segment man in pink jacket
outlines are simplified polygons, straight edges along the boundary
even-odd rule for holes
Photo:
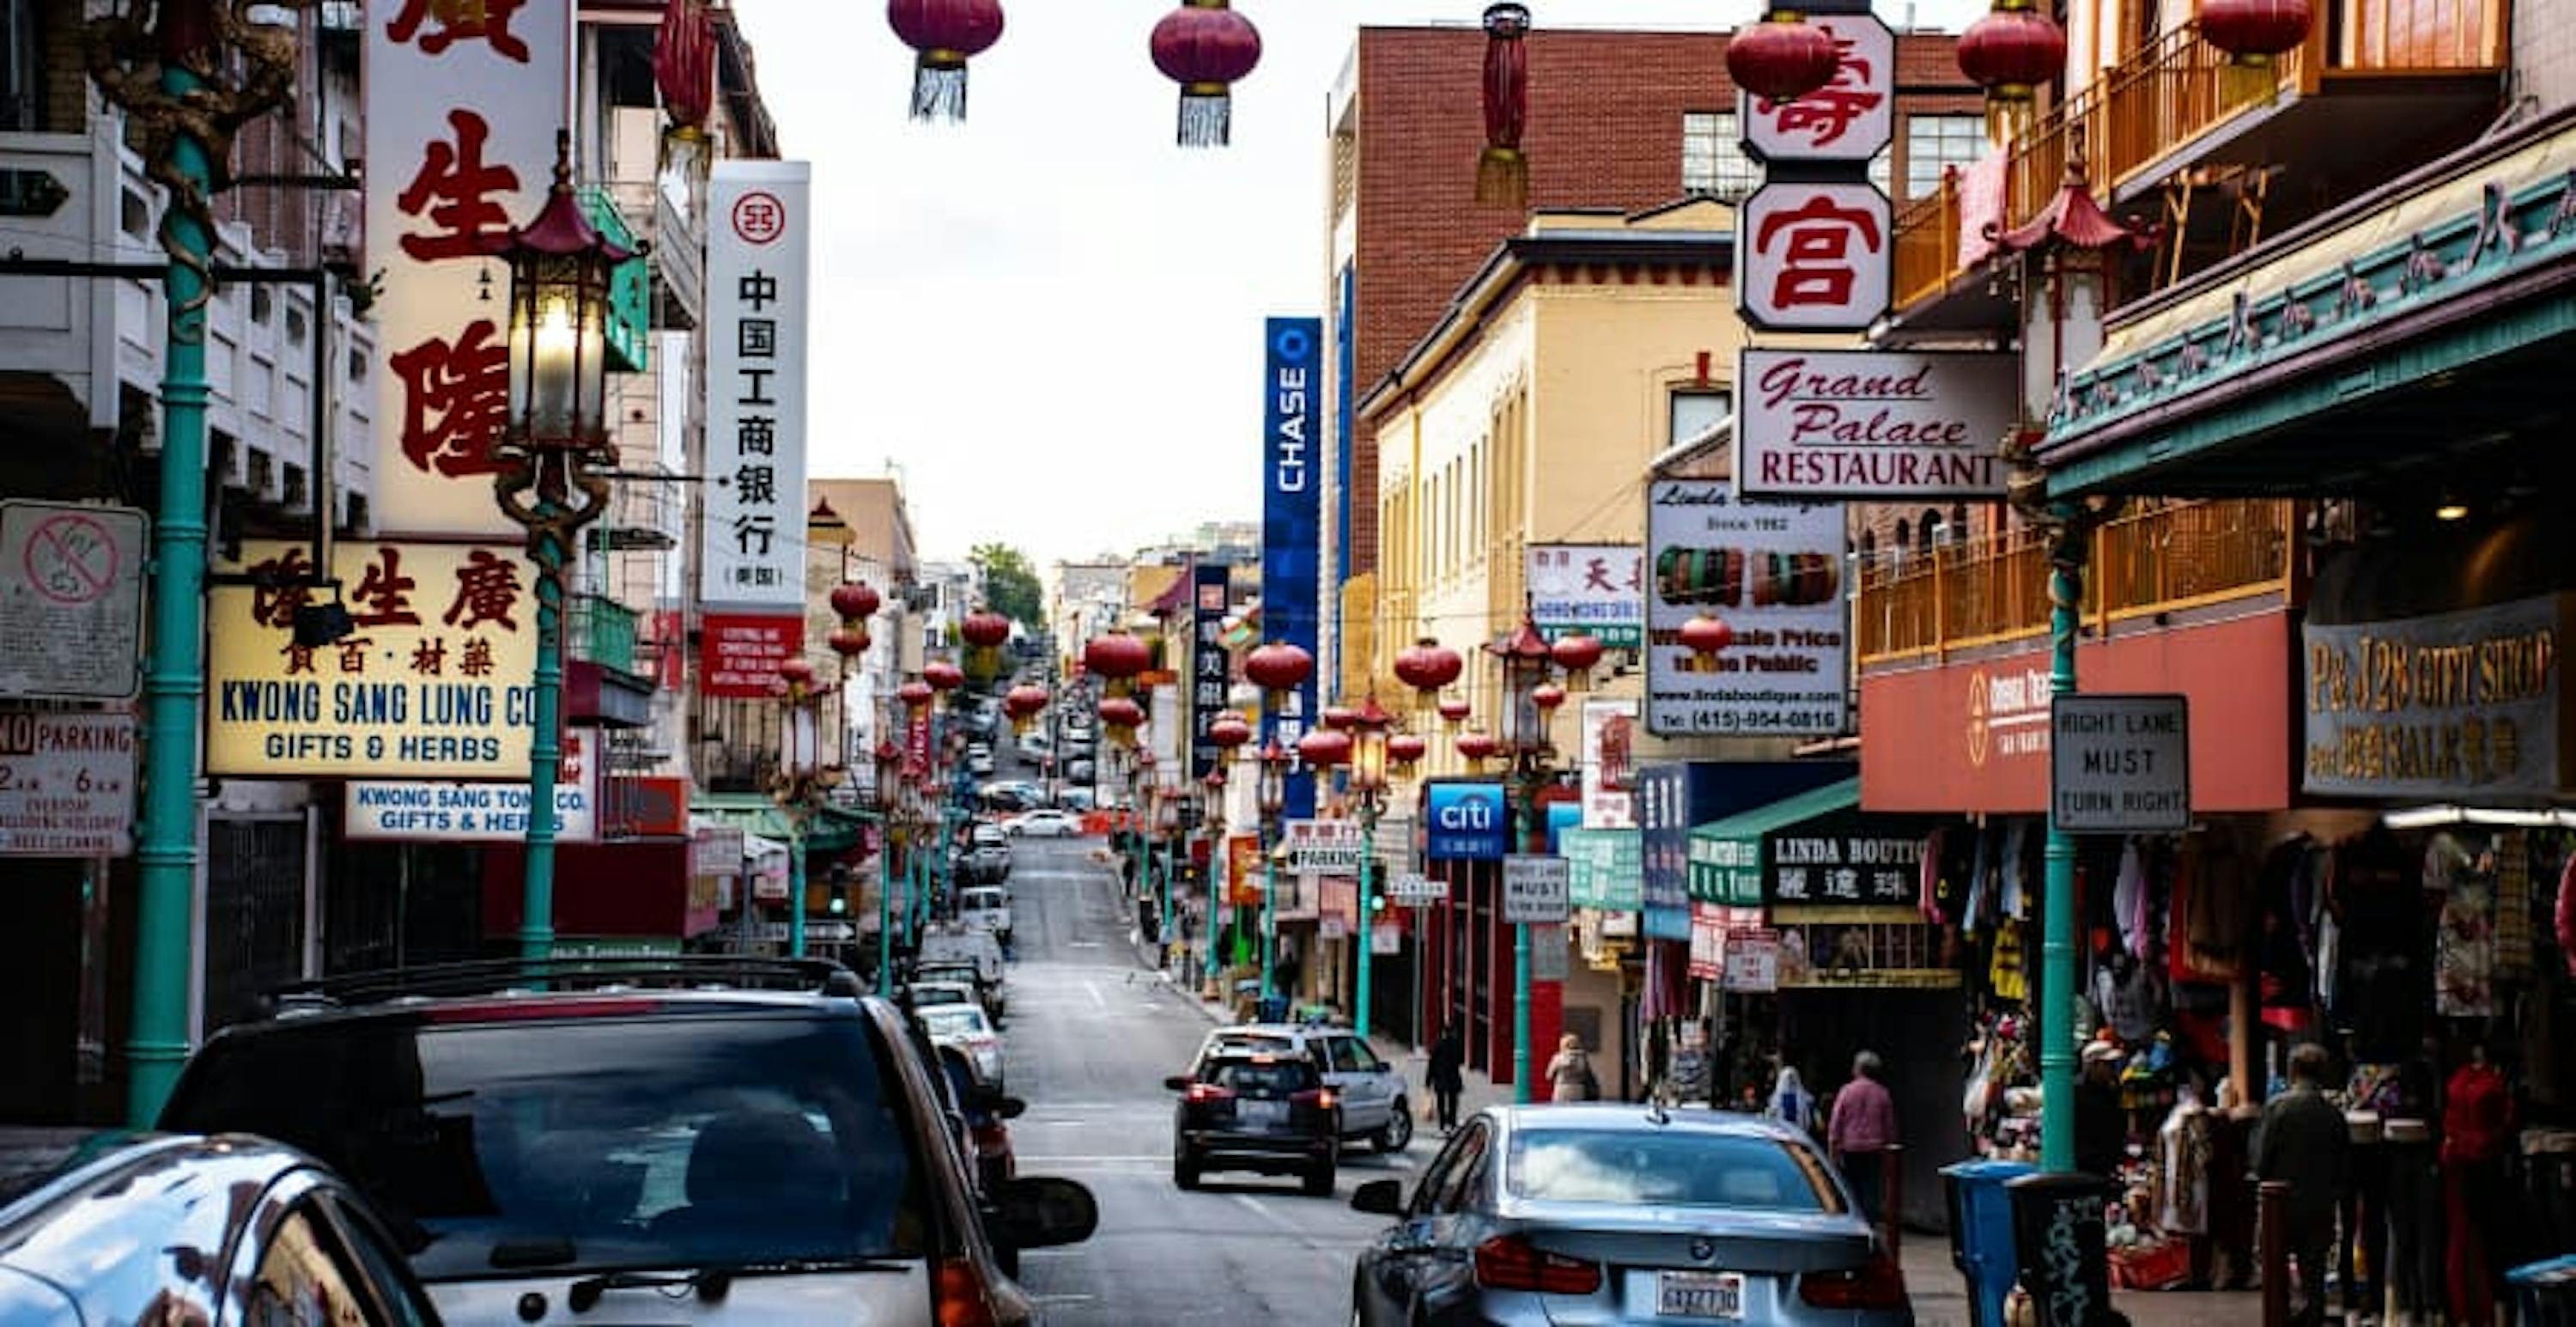
[[[1828,1147],[1836,1164],[1857,1193],[1863,1212],[1874,1224],[1881,1219],[1885,1179],[1884,1164],[1886,1151],[1898,1142],[1897,1124],[1892,1098],[1880,1079],[1883,1064],[1875,1053],[1864,1049],[1855,1056],[1852,1078],[1834,1097],[1828,1129]]]

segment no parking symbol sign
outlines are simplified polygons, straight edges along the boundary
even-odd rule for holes
[[[143,570],[147,521],[141,510],[16,500],[0,502],[0,696],[90,700],[130,698],[138,689]]]

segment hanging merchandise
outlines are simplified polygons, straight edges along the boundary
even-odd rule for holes
[[[2444,895],[2436,931],[2435,975],[2436,1011],[2444,1017],[2493,1017],[2495,1010],[2493,983],[2495,968],[2494,892],[2490,861],[2472,854],[2456,837],[2446,833],[2433,836],[2426,846],[2423,875],[2424,889]]]
[[[2576,977],[2576,852],[2571,852],[2560,875],[2555,910],[2554,929],[2561,955],[2571,977]]]
[[[2114,920],[2126,953],[2142,961],[2149,957],[2148,885],[2139,840],[2131,839],[2124,842],[2118,862],[2112,900]]]
[[[2030,821],[2015,819],[2006,830],[2001,860],[1999,902],[2002,916],[2014,920],[2026,920],[2029,915],[2025,907],[2026,897],[2023,885]]]
[[[999,0],[888,0],[888,19],[896,34],[918,54],[910,112],[914,120],[964,121],[967,114],[967,61],[991,48],[1003,34],[1004,17]]]
[[[1519,209],[1527,207],[1527,159],[1520,146],[1527,118],[1527,57],[1524,39],[1532,24],[1528,7],[1514,2],[1490,5],[1483,14],[1483,28],[1488,37],[1482,80],[1482,107],[1486,144],[1480,157],[1475,198],[1481,204]]]
[[[2494,864],[2495,972],[2499,978],[2514,981],[2530,978],[2534,971],[2532,912],[2531,846],[2528,835],[2519,830],[2501,830],[2495,835],[2492,851]]]
[[[1227,146],[1230,142],[1230,86],[1254,72],[1262,53],[1262,40],[1253,23],[1230,8],[1227,0],[1185,0],[1182,6],[1164,17],[1153,30],[1150,47],[1156,68],[1181,86],[1177,142],[1184,147]]]
[[[1999,999],[2018,1002],[2027,1001],[2029,993],[2024,961],[2021,923],[2016,920],[2005,920],[1995,930],[1989,977],[1991,991]]]
[[[2154,1210],[2156,1224],[2170,1234],[2198,1236],[2208,1232],[2209,1169],[2213,1147],[2211,1118],[2196,1094],[2187,1086],[2178,1092],[2175,1104],[2158,1131]]]

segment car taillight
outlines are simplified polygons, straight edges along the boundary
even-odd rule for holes
[[[1894,1258],[1882,1253],[1860,1268],[1842,1271],[1810,1273],[1800,1279],[1800,1298],[1809,1305],[1820,1308],[1848,1310],[1887,1310],[1907,1308],[1910,1304],[1901,1267]]]
[[[1292,1102],[1311,1105],[1323,1110],[1331,1110],[1337,1106],[1339,1098],[1329,1089],[1313,1089],[1292,1094]]]
[[[1475,1281],[1485,1288],[1568,1295],[1591,1295],[1599,1289],[1604,1275],[1598,1263],[1540,1250],[1519,1236],[1497,1236],[1481,1242],[1474,1251]]]
[[[937,1262],[933,1286],[934,1306],[939,1327],[999,1327],[999,1317],[992,1302],[991,1289],[968,1259],[948,1258]]]
[[[1233,1099],[1235,1094],[1231,1089],[1207,1083],[1194,1083],[1186,1090],[1185,1099],[1188,1103],[1197,1104]]]

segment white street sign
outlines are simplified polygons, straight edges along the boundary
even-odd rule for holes
[[[2052,827],[2066,833],[2176,833],[2188,830],[2192,819],[2189,779],[2187,701],[2182,695],[2067,695],[2054,698],[2051,715]]]
[[[1571,918],[1571,863],[1560,857],[1536,855],[1515,855],[1504,858],[1502,919],[1506,925],[1561,925]]]
[[[1290,871],[1295,874],[1314,875],[1356,875],[1367,845],[1360,824],[1350,820],[1290,820],[1283,825],[1282,842],[1287,851]]]
[[[1401,905],[1426,906],[1443,902],[1449,897],[1447,880],[1414,872],[1406,872],[1394,876],[1389,882],[1388,897],[1391,902]]]
[[[0,503],[0,696],[78,700],[125,699],[138,689],[146,533],[146,516],[138,509],[13,500]]]

